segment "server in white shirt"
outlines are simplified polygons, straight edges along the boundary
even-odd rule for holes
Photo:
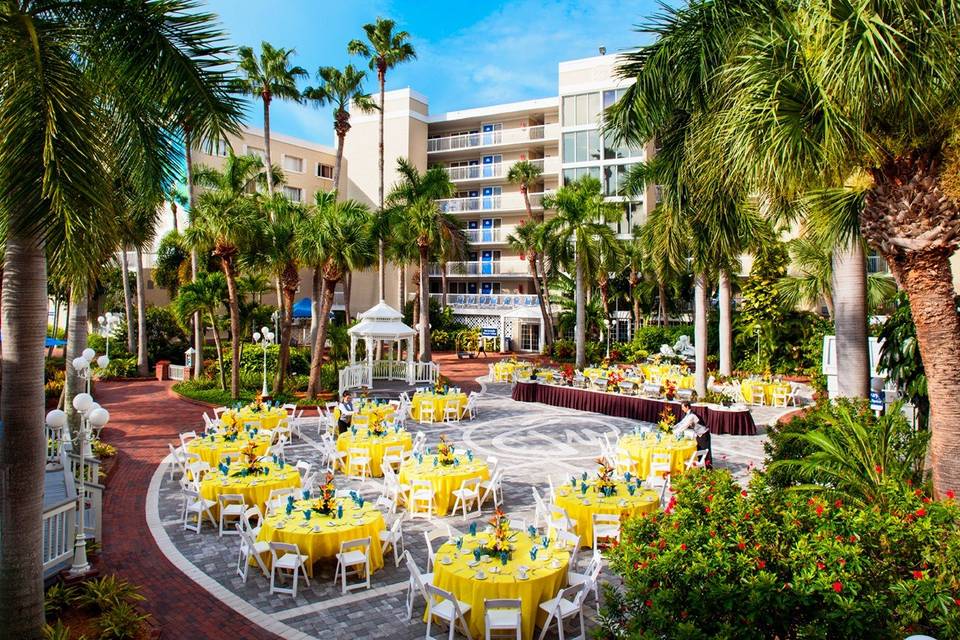
[[[354,413],[354,408],[351,395],[349,392],[344,392],[337,407],[339,411],[338,426],[338,434],[342,433],[349,429]]]
[[[689,402],[684,401],[681,405],[681,409],[683,416],[679,422],[674,426],[673,431],[675,435],[680,435],[689,429],[693,431],[696,437],[697,446],[698,450],[707,450],[707,455],[705,463],[707,467],[712,467],[712,454],[711,435],[707,426],[701,423],[696,415],[692,410]]]

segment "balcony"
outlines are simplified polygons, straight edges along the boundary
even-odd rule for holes
[[[489,147],[498,147],[550,140],[557,140],[559,136],[559,125],[555,124],[497,130],[495,131],[461,134],[427,139],[428,153],[435,153]]]
[[[520,307],[538,307],[537,297],[533,295],[511,294],[446,294],[446,304],[454,309],[471,310],[509,310]],[[443,297],[442,293],[431,293],[430,297],[440,302]]]
[[[452,167],[445,167],[452,182],[459,182],[504,179],[513,165],[521,160],[505,162],[482,165],[476,165]],[[529,160],[527,161],[536,166],[545,174],[558,174],[560,167],[559,158],[555,156]]]
[[[525,211],[525,205],[522,195],[518,192],[503,193],[505,194],[443,199],[436,201],[441,210],[446,213],[477,212],[496,212]],[[550,195],[550,193],[529,193],[531,209],[542,210],[542,200],[544,195]]]
[[[447,275],[451,277],[520,276],[529,276],[529,267],[527,261],[516,259],[477,261],[453,262],[447,263]],[[429,270],[430,276],[441,276],[441,267],[437,264],[431,264]]]
[[[503,227],[483,229],[465,229],[466,238],[472,245],[489,244],[505,244],[509,235],[514,232],[515,228],[513,225],[508,227]]]

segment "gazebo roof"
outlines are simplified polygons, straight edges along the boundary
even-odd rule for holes
[[[361,320],[392,321],[400,321],[402,325],[402,314],[382,300],[366,311],[359,314],[358,317]]]
[[[367,311],[359,314],[360,322],[348,329],[348,334],[357,337],[368,337],[378,339],[395,339],[411,337],[416,334],[415,330],[402,322],[402,315],[397,311],[382,301]]]

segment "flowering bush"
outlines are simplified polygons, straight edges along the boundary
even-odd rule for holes
[[[609,588],[600,620],[602,638],[901,638],[916,632],[943,638],[960,636],[960,510],[952,496],[943,501],[932,501],[921,491],[904,490],[897,482],[887,486],[887,512],[876,507],[863,509],[767,486],[763,474],[756,474],[747,492],[725,471],[696,470],[683,475],[674,483],[675,492],[666,513],[632,519],[625,524],[621,544],[609,554],[612,568],[624,579],[623,591]]]

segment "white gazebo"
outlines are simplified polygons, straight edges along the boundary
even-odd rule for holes
[[[359,322],[347,331],[350,338],[350,364],[339,372],[339,389],[341,393],[349,388],[363,387],[372,388],[374,379],[401,380],[411,385],[421,382],[435,383],[440,369],[432,362],[422,363],[414,361],[413,339],[416,334],[415,330],[403,322],[401,313],[381,300],[378,304],[358,316]],[[365,361],[357,362],[357,345],[362,339],[366,354]],[[406,360],[400,360],[403,342],[406,341]],[[378,351],[387,355],[387,359],[374,359]],[[384,344],[390,348],[383,349]]]

